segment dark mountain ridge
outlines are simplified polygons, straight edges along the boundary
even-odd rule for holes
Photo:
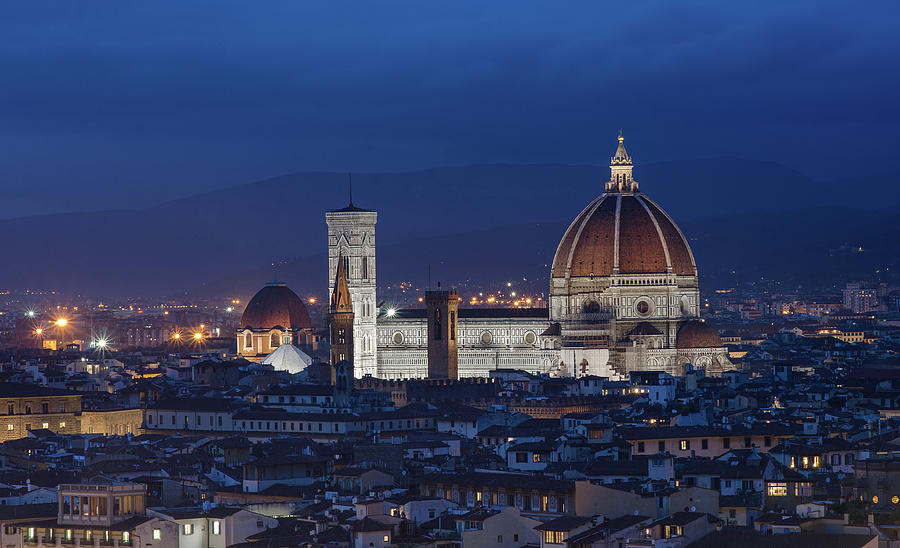
[[[249,292],[274,275],[272,263],[283,263],[277,274],[286,280],[296,268],[297,291],[322,293],[324,285],[325,210],[345,206],[348,200],[347,174],[313,172],[287,175],[127,211],[58,214],[0,220],[0,229],[6,236],[7,267],[0,271],[0,287],[53,289],[102,296],[171,294],[190,288],[225,288],[228,280],[243,280],[229,291]],[[543,277],[566,223],[601,192],[609,172],[607,166],[547,165],[491,165],[439,168],[410,172],[353,174],[354,200],[358,205],[378,210],[379,280],[408,279],[426,274],[429,263],[442,278],[488,283],[505,272],[519,272],[532,279]],[[761,268],[790,274],[799,265],[781,262],[780,247],[761,242],[761,236],[792,243],[793,256],[843,244],[879,247],[871,234],[889,235],[894,218],[862,211],[884,206],[875,200],[846,203],[845,181],[822,185],[778,163],[734,158],[649,163],[634,168],[642,190],[674,217],[692,240],[702,273]],[[879,185],[894,184],[891,178],[877,178],[867,183],[870,197]],[[822,209],[819,217],[787,211],[830,207],[856,209]],[[740,247],[740,253],[726,252],[729,247]]]

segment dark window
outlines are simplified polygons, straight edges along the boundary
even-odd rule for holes
[[[723,438],[723,446],[725,449],[729,449],[730,447],[730,438]]]
[[[441,340],[441,329],[442,325],[441,320],[441,314],[439,309],[435,309],[433,323],[434,321],[434,340]]]
[[[771,436],[765,436],[764,439],[764,443],[765,447],[770,447],[772,444],[772,440]]]
[[[745,448],[747,448],[751,447],[751,437],[745,437],[744,440],[744,444]]]
[[[49,404],[47,403],[43,403],[42,406],[42,413],[47,414],[49,413]]]
[[[643,453],[645,450],[645,446],[644,442],[638,442],[638,452]]]
[[[659,441],[658,444],[658,448],[659,452],[664,452],[665,450],[665,442],[663,441]]]
[[[705,450],[708,449],[708,439],[703,439],[701,442],[701,448]]]
[[[525,452],[517,452],[516,455],[516,462],[519,463],[523,463],[527,462],[527,453]]]

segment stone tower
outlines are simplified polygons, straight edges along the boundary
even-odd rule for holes
[[[425,298],[427,310],[427,356],[428,378],[441,378],[458,379],[457,323],[458,309],[460,299],[457,290],[448,291],[427,291]]]
[[[330,355],[330,363],[333,371],[339,362],[346,361],[352,363],[354,356],[354,314],[346,272],[345,261],[339,260],[331,298],[329,319]],[[334,372],[331,379],[334,380]]]
[[[376,320],[377,312],[376,289],[375,230],[377,219],[377,211],[360,208],[352,204],[352,195],[349,205],[341,209],[333,210],[326,213],[326,221],[328,229],[328,267],[329,293],[333,300],[337,278],[338,263],[343,260],[353,313],[352,355],[355,375],[361,377],[367,374],[377,376],[376,335]]]

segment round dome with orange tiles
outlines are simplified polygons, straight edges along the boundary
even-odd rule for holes
[[[620,135],[618,149],[611,162],[612,178],[606,185],[606,191],[587,206],[570,225],[560,242],[552,264],[551,277],[558,278],[609,276],[615,274],[671,274],[696,277],[697,270],[688,242],[670,217],[655,203],[638,191],[638,184],[631,176],[632,164]]]

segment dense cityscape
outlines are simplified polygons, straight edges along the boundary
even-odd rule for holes
[[[0,70],[10,77],[0,92],[0,232],[5,236],[0,274],[0,544],[13,548],[900,548],[900,162],[896,153],[899,9],[890,3],[852,10],[836,3],[496,3],[186,2],[60,4],[46,12],[31,4],[0,7]]]

